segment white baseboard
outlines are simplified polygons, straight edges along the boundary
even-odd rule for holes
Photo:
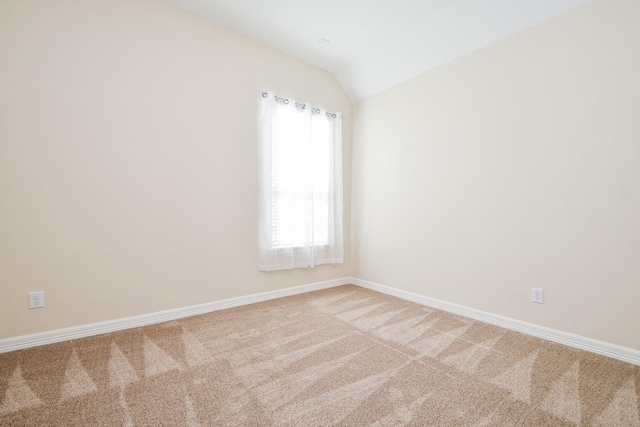
[[[432,298],[406,291],[356,278],[343,278],[228,299],[186,307],[90,324],[4,339],[0,339],[0,353],[91,336],[178,319],[201,314],[265,301],[348,284],[352,284],[375,291],[431,307],[551,341],[599,354],[640,366],[640,351],[537,325]]]
[[[0,353],[91,336],[178,319],[201,314],[255,303],[348,284],[352,283],[351,277],[309,284],[272,291],[233,298],[207,303],[130,317],[95,323],[4,339],[0,339]]]
[[[606,356],[640,366],[640,351],[633,349],[561,331],[478,310],[471,308],[431,298],[417,294],[355,278],[351,278],[351,283],[358,286],[413,302],[477,320],[487,323],[547,340]]]

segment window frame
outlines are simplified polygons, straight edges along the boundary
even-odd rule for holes
[[[300,104],[292,100],[277,97],[270,92],[264,92],[261,97],[259,159],[260,180],[259,191],[259,252],[258,269],[265,271],[315,266],[328,263],[335,264],[344,262],[343,212],[342,163],[342,116],[338,113],[327,113],[324,109],[314,108],[309,104]],[[326,200],[325,206],[327,218],[326,239],[317,243],[308,235],[299,242],[276,244],[276,230],[279,226],[274,222],[276,214],[273,210],[276,200],[274,194],[277,190],[273,173],[274,165],[274,147],[278,147],[277,135],[274,137],[274,120],[278,120],[277,111],[286,107],[289,114],[293,107],[308,119],[314,115],[326,119],[327,127],[326,132],[329,144],[326,175],[327,187],[323,196]],[[312,200],[314,196],[307,196]],[[311,219],[312,230],[314,225]]]

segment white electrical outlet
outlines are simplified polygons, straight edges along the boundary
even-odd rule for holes
[[[543,289],[537,288],[532,288],[532,302],[542,304],[544,301],[544,293]]]
[[[30,292],[29,295],[29,309],[45,307],[44,306],[44,292],[42,291],[38,291],[34,292]]]

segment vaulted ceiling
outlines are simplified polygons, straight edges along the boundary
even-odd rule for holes
[[[354,103],[410,78],[587,3],[592,0],[329,0],[315,1],[305,0],[161,0],[164,2],[331,72]]]

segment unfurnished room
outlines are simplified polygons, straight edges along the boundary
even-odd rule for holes
[[[296,0],[0,0],[0,426],[130,426],[640,426],[640,0],[358,0],[313,2]]]

